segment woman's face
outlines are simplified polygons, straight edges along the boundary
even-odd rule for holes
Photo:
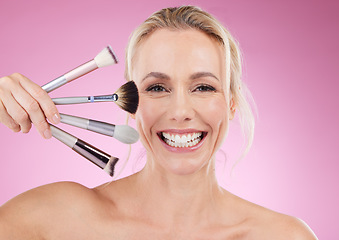
[[[225,62],[221,46],[213,39],[198,30],[175,30],[163,29],[157,30],[141,42],[133,59],[132,79],[136,82],[140,96],[139,107],[135,115],[136,122],[142,141],[148,152],[148,163],[161,170],[181,175],[194,173],[205,167],[210,163],[215,152],[220,146],[227,131],[229,117],[225,95]]]

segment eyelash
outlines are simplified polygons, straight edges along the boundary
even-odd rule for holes
[[[150,86],[145,90],[148,92],[168,92],[162,85],[158,84],[155,84]],[[161,88],[161,90],[158,89]]]
[[[197,86],[194,91],[197,90],[201,92],[215,92],[216,90],[215,88],[209,85],[204,84],[200,84],[202,85]],[[199,89],[201,90],[198,90]]]
[[[209,85],[204,84],[202,84],[198,86],[191,92],[197,91],[202,92],[215,92],[216,90],[215,88]],[[155,84],[150,86],[145,90],[148,92],[169,92],[169,91],[165,89],[165,87],[159,84]]]

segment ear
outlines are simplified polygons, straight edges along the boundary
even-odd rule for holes
[[[233,119],[235,115],[236,108],[235,103],[233,99],[233,98],[232,96],[230,103],[229,108],[230,106],[229,116],[229,120],[233,120]]]

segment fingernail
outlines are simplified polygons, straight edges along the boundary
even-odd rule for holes
[[[48,129],[47,128],[44,132],[44,136],[47,140],[48,139],[52,137],[51,131]]]
[[[54,114],[53,119],[52,117],[54,124],[59,124],[60,123],[60,119],[57,114]]]

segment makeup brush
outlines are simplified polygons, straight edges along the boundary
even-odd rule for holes
[[[134,143],[138,141],[139,135],[137,131],[133,128],[127,125],[116,125],[108,123],[80,117],[64,114],[60,113],[60,121],[65,124],[71,125],[77,127],[88,130],[115,138],[125,144],[130,144]]]
[[[108,46],[102,50],[95,58],[79,66],[72,70],[57,78],[42,86],[43,89],[47,92],[53,91],[57,88],[61,87],[61,86],[78,78],[96,69],[118,63],[118,60],[111,47],[109,46]]]
[[[133,81],[129,81],[123,85],[113,94],[108,95],[92,96],[67,97],[57,98],[52,98],[53,102],[57,105],[76,104],[84,103],[103,102],[115,102],[119,107],[128,112],[134,114],[137,109],[139,100],[138,91],[137,87]]]
[[[51,124],[50,123],[50,127],[53,137],[54,137],[71,148],[79,154],[86,158],[93,163],[101,168],[111,176],[115,175],[114,174],[114,169],[115,165],[119,159],[108,154],[102,151],[82,140],[62,130]]]

